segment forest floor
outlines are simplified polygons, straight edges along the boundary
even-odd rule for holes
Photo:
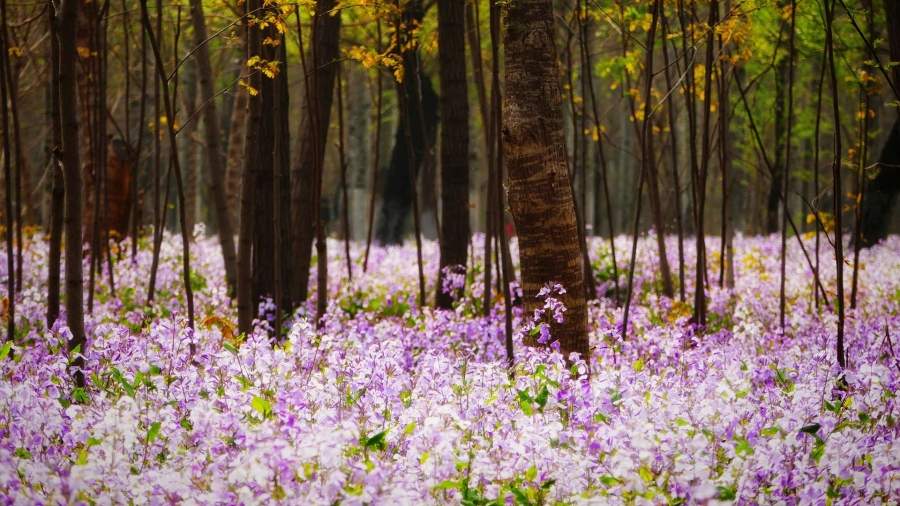
[[[234,336],[235,309],[226,295],[217,240],[198,236],[191,251],[198,327],[192,332],[185,323],[179,237],[164,240],[155,305],[145,305],[151,253],[145,242],[133,264],[127,240],[115,268],[115,296],[104,271],[87,325],[87,388],[74,390],[68,378],[64,318],[51,330],[45,329],[47,245],[41,237],[25,246],[24,287],[17,305],[18,334],[13,345],[0,348],[0,492],[4,504],[260,504],[488,504],[698,504],[718,502],[812,504],[897,504],[900,499],[900,360],[900,237],[861,253],[858,309],[847,312],[847,372],[842,382],[835,358],[836,317],[823,301],[817,310],[813,300],[813,275],[795,241],[791,238],[787,273],[788,327],[783,333],[778,324],[780,237],[735,239],[736,288],[719,289],[718,239],[709,239],[709,323],[704,330],[689,325],[690,305],[657,295],[655,240],[640,240],[630,332],[627,341],[617,338],[623,311],[605,297],[590,305],[592,356],[568,369],[561,355],[524,348],[516,337],[514,380],[506,373],[501,306],[481,318],[482,280],[480,251],[473,251],[469,278],[453,313],[418,307],[415,247],[373,249],[368,273],[362,273],[363,245],[352,245],[354,281],[348,282],[342,244],[331,241],[329,309],[319,332],[301,316],[315,307],[315,291],[283,344],[271,346],[264,317],[253,336]],[[612,293],[608,243],[594,237],[588,243],[602,292]],[[822,247],[822,280],[834,304],[834,254]],[[438,259],[436,244],[425,243],[425,269],[432,295]],[[615,244],[623,288],[631,239],[621,236]],[[668,239],[669,262],[678,273],[677,242]],[[692,300],[695,272],[686,268],[687,300]],[[686,266],[694,266],[692,241],[686,245]],[[515,329],[526,324],[517,308]]]

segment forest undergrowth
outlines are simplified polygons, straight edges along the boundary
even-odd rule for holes
[[[708,239],[709,326],[700,329],[690,323],[691,305],[659,296],[654,238],[639,240],[633,305],[626,340],[619,338],[623,310],[615,305],[608,243],[592,237],[588,242],[602,298],[589,304],[592,357],[569,365],[557,352],[522,347],[522,332],[539,332],[551,318],[566,317],[553,298],[560,287],[548,287],[545,314],[525,316],[515,307],[515,367],[507,373],[501,300],[486,318],[481,316],[484,291],[480,247],[470,248],[468,278],[448,277],[456,297],[455,312],[418,307],[415,247],[373,248],[367,274],[357,260],[350,283],[342,254],[330,257],[330,305],[319,330],[303,315],[315,313],[315,292],[297,315],[284,342],[270,343],[269,303],[262,301],[254,335],[236,336],[236,310],[227,295],[218,242],[197,233],[191,263],[198,327],[192,331],[184,318],[180,236],[167,236],[163,243],[154,305],[145,304],[151,251],[144,243],[132,262],[128,240],[115,249],[114,294],[104,265],[92,313],[87,315],[86,388],[75,390],[69,378],[64,317],[50,330],[45,329],[47,242],[38,236],[24,251],[25,284],[17,308],[17,336],[0,350],[0,496],[5,504],[424,504],[699,504],[715,502],[813,504],[896,504],[900,499],[900,360],[900,237],[861,252],[858,308],[847,313],[848,370],[840,372],[835,358],[834,261],[830,249],[821,251],[822,281],[831,301],[813,300],[813,275],[796,244],[789,245],[787,272],[788,328],[779,328],[779,237],[735,238],[735,289],[719,288],[718,239]],[[435,242],[424,243],[424,259],[432,293],[439,252]],[[623,288],[631,239],[621,235],[615,243]],[[694,245],[685,243],[687,294],[694,293]],[[675,237],[669,239],[670,265],[678,265]],[[353,244],[352,258],[361,259],[364,245]],[[343,251],[336,241],[328,250]]]

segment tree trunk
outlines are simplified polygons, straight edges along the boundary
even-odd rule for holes
[[[227,210],[234,223],[233,229],[239,227],[239,203],[241,176],[241,169],[243,165],[243,156],[248,97],[249,93],[245,87],[239,85],[235,94],[231,116],[228,141],[226,169],[224,180],[224,189],[227,199]]]
[[[68,342],[68,349],[74,370],[75,384],[84,387],[84,348],[86,344],[84,320],[83,295],[82,231],[82,175],[79,154],[79,123],[77,111],[76,68],[78,57],[76,35],[78,20],[78,0],[65,0],[60,4],[59,37],[59,52],[60,121],[62,128],[62,152],[60,157],[64,168],[65,194],[66,264],[65,268],[66,282],[66,322],[72,335]]]
[[[255,303],[252,299],[252,252],[255,221],[254,213],[256,178],[258,170],[257,157],[259,134],[261,119],[261,97],[259,96],[262,80],[261,72],[252,68],[247,84],[256,92],[248,97],[248,115],[246,127],[244,165],[241,182],[241,198],[239,239],[237,263],[237,288],[238,326],[239,332],[249,334],[252,330]],[[259,28],[248,24],[246,28],[248,58],[262,55],[261,33]],[[247,12],[255,12],[262,6],[262,0],[247,0],[246,5]]]
[[[84,220],[83,239],[92,243],[95,217],[95,188],[98,183],[95,164],[97,145],[95,118],[97,76],[95,71],[98,67],[99,51],[95,44],[96,20],[97,3],[84,0],[77,0],[79,4],[79,16],[77,34],[77,46],[86,49],[87,56],[77,53],[77,63],[76,61],[78,104],[81,122],[80,131],[83,137],[81,147],[82,175],[84,186]]]
[[[783,191],[784,169],[786,165],[785,154],[785,144],[786,120],[784,106],[785,97],[786,77],[788,69],[787,59],[783,58],[776,66],[775,79],[775,100],[774,115],[775,141],[774,158],[772,179],[767,200],[766,211],[766,234],[774,234],[780,230],[778,214],[780,195]],[[786,31],[785,22],[782,21],[782,32]]]
[[[453,300],[452,295],[443,291],[444,268],[448,268],[455,272],[464,274],[466,270],[467,250],[469,239],[469,173],[468,158],[469,142],[468,119],[469,112],[466,73],[464,3],[457,0],[438,0],[438,41],[440,68],[439,74],[441,90],[440,107],[443,124],[441,131],[441,188],[442,236],[440,246],[440,264],[436,289],[436,304],[438,308],[451,309]]]
[[[341,11],[332,16],[329,12],[336,6],[335,0],[318,0],[313,33],[315,48],[311,47],[307,59],[305,82],[310,87],[301,94],[301,119],[295,153],[290,172],[291,204],[290,222],[291,228],[292,266],[291,297],[294,304],[307,300],[309,275],[312,253],[312,243],[316,230],[316,203],[315,173],[323,164],[337,69],[336,65],[329,64],[339,58],[339,36],[341,24]]]
[[[367,209],[368,196],[367,189],[367,176],[371,168],[371,142],[369,142],[371,129],[371,111],[372,105],[367,83],[367,71],[351,65],[346,67],[347,97],[347,138],[348,184],[351,240],[364,241],[366,237]]]
[[[862,246],[867,247],[874,245],[887,237],[891,214],[900,191],[900,139],[900,110],[898,110],[898,117],[882,150],[878,161],[877,174],[867,185],[866,197],[862,207],[862,220],[860,236]],[[891,62],[900,62],[900,3],[894,0],[884,0],[885,17],[887,27]],[[900,89],[900,66],[893,66],[892,71],[892,80],[894,87]],[[900,97],[894,97],[895,100],[900,100]]]
[[[48,0],[49,25],[51,54],[50,62],[51,70],[50,86],[51,90],[50,107],[52,142],[54,157],[50,160],[52,173],[51,207],[49,225],[49,256],[47,328],[51,329],[59,317],[60,291],[60,273],[62,238],[65,201],[64,179],[61,165],[55,155],[62,150],[62,133],[60,119],[60,84],[58,79],[60,68],[60,50],[57,29],[56,7],[52,0]]]
[[[281,282],[289,282],[290,277],[283,267],[275,263],[276,236],[273,224],[275,220],[275,200],[290,196],[280,191],[288,189],[289,170],[286,166],[290,157],[288,142],[276,142],[276,136],[281,140],[289,139],[287,112],[289,108],[288,98],[287,64],[277,49],[285,44],[284,38],[280,36],[273,24],[263,30],[263,38],[282,41],[278,46],[262,45],[262,58],[269,62],[283,62],[273,78],[263,77],[260,90],[261,102],[261,117],[266,119],[260,123],[256,152],[257,176],[255,194],[255,220],[253,234],[253,279],[252,300],[256,302],[275,297],[275,271],[280,270]],[[276,174],[284,182],[277,192],[275,186]],[[278,227],[289,223],[283,212]],[[290,258],[290,251],[281,250],[281,258]],[[281,201],[281,209],[289,209],[288,201]],[[289,228],[282,231],[282,237],[288,237]],[[277,157],[274,151],[277,143],[279,152]],[[289,241],[282,241],[282,246],[290,245]],[[279,301],[279,307],[284,307],[284,301]],[[276,126],[281,127],[281,132],[276,131]],[[276,101],[276,92],[281,94]],[[276,166],[276,158],[280,165]]]
[[[120,240],[128,235],[129,216],[132,205],[131,201],[132,169],[129,161],[130,157],[125,142],[120,139],[112,139],[107,149],[107,164],[108,208],[105,214],[110,232],[116,240]]]
[[[558,298],[567,308],[564,324],[553,323],[551,330],[554,342],[558,340],[563,357],[577,351],[587,361],[590,352],[587,325],[582,259],[573,197],[567,175],[567,161],[555,43],[552,4],[550,0],[518,0],[508,5],[507,29],[504,43],[506,48],[506,107],[504,113],[503,141],[509,176],[508,187],[509,202],[518,232],[525,313],[529,315],[544,304],[536,295],[547,283],[560,283],[567,292]],[[533,336],[527,336],[526,345],[539,346]]]
[[[208,46],[202,42],[207,39],[205,17],[201,0],[191,0],[191,13],[194,30],[194,42],[198,48],[195,55],[199,77],[200,100],[204,107],[203,114],[205,129],[206,155],[210,173],[210,191],[214,201],[218,230],[219,241],[222,248],[226,278],[229,290],[233,294],[236,287],[236,262],[233,230],[231,221],[233,205],[229,205],[223,182],[224,176],[219,148],[221,143],[219,130],[218,114],[214,98],[214,87]],[[242,95],[246,96],[246,91],[242,87],[235,101],[237,103]],[[233,122],[232,126],[239,137],[241,128],[235,128]],[[234,142],[235,131],[231,137]]]

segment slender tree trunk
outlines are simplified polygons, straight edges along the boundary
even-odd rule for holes
[[[208,47],[204,42],[207,38],[205,15],[203,9],[202,0],[190,0],[190,8],[194,31],[194,43],[198,48],[194,55],[198,65],[200,100],[203,105],[204,130],[206,147],[206,155],[210,173],[210,192],[213,198],[215,208],[219,239],[223,255],[226,279],[230,293],[234,293],[237,282],[234,236],[231,220],[233,207],[229,206],[224,180],[225,178],[219,148],[221,144],[217,107],[214,98],[214,84]],[[238,102],[242,94],[246,97],[246,91],[242,88],[234,102]],[[239,136],[241,128],[235,128]],[[232,140],[236,135],[232,134]]]
[[[316,180],[323,164],[337,69],[333,62],[339,58],[338,46],[341,23],[340,10],[332,16],[330,12],[336,5],[335,0],[318,0],[311,43],[304,67],[305,97],[301,99],[301,120],[290,177],[291,193],[291,215],[292,267],[293,273],[291,287],[292,301],[296,304],[307,300],[313,238],[317,236],[317,218],[321,213],[316,207],[318,201]],[[324,239],[321,243],[322,251],[317,250],[319,264],[326,265]]]
[[[469,157],[468,93],[466,80],[465,29],[465,4],[457,0],[438,0],[438,40],[440,68],[439,76],[441,89],[440,106],[443,123],[441,131],[441,205],[443,226],[440,247],[440,261],[436,289],[436,306],[443,309],[451,309],[453,300],[452,294],[443,291],[444,269],[460,274],[466,273],[467,249],[469,238]]]
[[[190,241],[186,225],[187,221],[186,216],[184,185],[180,164],[176,151],[175,111],[169,93],[167,79],[159,46],[151,26],[147,9],[147,0],[140,0],[143,22],[150,45],[154,53],[158,78],[161,83],[163,99],[167,118],[170,156],[176,178],[178,194],[179,220],[181,228],[182,244],[183,279],[188,316],[188,326],[192,331],[194,328],[194,309],[193,290],[191,281],[190,256]],[[195,350],[195,344],[191,341],[190,350],[192,357]],[[180,25],[180,9],[178,15],[178,25]]]
[[[363,266],[363,272],[367,272],[370,251],[372,240],[376,196],[378,192],[378,175],[380,167],[381,139],[383,112],[383,84],[381,71],[376,69],[376,94],[375,137],[373,143],[372,175],[370,192],[370,196],[367,219],[368,218],[366,238],[366,247]],[[382,34],[380,17],[376,21],[376,49],[380,54],[382,46]]]
[[[584,274],[573,198],[567,175],[567,160],[555,44],[552,5],[550,0],[519,0],[508,5],[507,28],[504,43],[506,50],[506,107],[504,113],[503,140],[509,175],[508,195],[519,238],[523,295],[526,314],[531,314],[544,303],[536,297],[540,289],[548,283],[561,283],[567,292],[558,298],[567,308],[564,323],[551,325],[553,340],[560,342],[560,351],[567,359],[571,352],[578,352],[586,361],[590,355],[583,281]],[[531,346],[540,345],[533,337],[528,336],[525,343]]]
[[[0,89],[0,100],[2,100],[2,128],[3,156],[3,168],[5,179],[5,198],[7,273],[7,295],[8,307],[7,330],[7,342],[14,342],[15,336],[16,264],[14,258],[14,242],[13,233],[15,222],[13,212],[13,183],[11,171],[11,150],[9,134],[9,110],[8,97],[9,93],[7,75],[9,71],[7,55],[8,53],[6,29],[7,24],[6,13],[6,0],[0,0],[0,27],[2,31],[0,39]],[[21,263],[18,266],[21,271]]]
[[[52,173],[51,208],[49,230],[49,256],[47,328],[51,329],[59,317],[60,303],[60,275],[62,238],[65,207],[65,182],[60,164],[57,155],[62,151],[62,126],[60,122],[60,84],[59,80],[60,64],[60,50],[57,30],[58,24],[56,13],[57,7],[52,0],[48,0],[49,26],[51,56],[50,60],[51,72],[51,112],[51,123],[52,139],[54,155],[50,162]]]
[[[255,189],[258,170],[258,141],[261,119],[261,97],[259,96],[262,80],[261,72],[252,68],[247,84],[256,92],[248,96],[248,115],[246,129],[244,163],[241,186],[240,224],[237,263],[237,286],[238,324],[239,332],[249,334],[253,330],[252,325],[254,314],[254,302],[252,298],[253,275],[252,264],[252,251],[255,222]],[[260,28],[246,24],[248,57],[261,56],[262,49]],[[262,0],[247,0],[246,5],[247,12],[255,12],[262,6]]]
[[[180,139],[179,155],[183,160],[186,178],[186,226],[189,236],[193,241],[193,233],[197,215],[198,181],[198,174],[196,140],[199,120],[194,119],[179,129]],[[185,118],[190,118],[194,116],[198,109],[199,94],[197,88],[198,78],[196,57],[193,61],[186,61],[179,72],[179,92],[176,99],[180,99]],[[217,149],[213,146],[207,146],[206,153],[215,153]]]
[[[786,162],[785,157],[785,132],[786,128],[784,104],[787,67],[787,59],[783,59],[776,64],[775,81],[775,97],[774,112],[775,134],[775,148],[773,170],[771,185],[767,199],[766,212],[766,234],[774,234],[780,229],[778,215],[780,194],[782,194],[785,177],[784,170]],[[786,30],[782,22],[782,32]]]
[[[651,115],[653,68],[653,61],[655,37],[660,7],[657,0],[653,8],[653,17],[647,41],[646,70],[646,86],[644,94],[645,106],[641,137],[641,153],[643,169],[646,173],[648,196],[655,229],[660,271],[664,295],[670,298],[674,298],[674,291],[665,243],[665,229],[662,217],[662,208],[659,195],[658,176],[655,160],[655,151],[653,147],[653,130],[651,126]]]
[[[665,8],[661,13],[663,36],[662,50],[664,61],[666,88],[669,96],[667,110],[667,116],[669,124],[669,144],[672,161],[673,190],[675,209],[675,216],[678,244],[679,264],[678,262],[679,300],[684,303],[686,294],[685,289],[684,230],[682,219],[681,185],[680,180],[678,158],[677,125],[676,121],[674,95],[669,69],[670,65],[669,61],[667,41],[668,37],[668,25],[665,15]]]
[[[705,72],[703,116],[703,133],[700,166],[694,176],[695,180],[694,184],[696,195],[695,199],[696,243],[697,256],[696,269],[696,285],[694,303],[694,320],[699,326],[706,326],[706,296],[705,292],[706,270],[706,257],[704,219],[706,182],[709,163],[711,156],[711,140],[713,129],[710,121],[712,88],[711,84],[712,72]],[[706,39],[706,69],[713,69],[713,63],[715,35],[714,30],[709,29]],[[717,21],[718,7],[718,0],[711,0],[708,26],[713,27]]]
[[[351,231],[348,196],[347,167],[347,162],[345,142],[344,115],[343,84],[342,67],[338,62],[337,89],[338,142],[339,164],[340,168],[341,200],[341,215],[345,257],[347,272],[347,280],[352,283],[353,278],[352,273],[352,259],[350,251]]]
[[[593,82],[593,67],[586,40],[582,40],[583,50],[585,54],[586,67],[585,76],[588,81],[588,87],[590,91],[593,117],[597,138],[597,149],[600,162],[600,173],[595,176],[600,178],[603,186],[604,197],[607,215],[610,251],[614,282],[614,294],[616,305],[620,303],[619,286],[619,279],[614,240],[615,236],[614,229],[614,218],[611,198],[609,190],[609,173],[607,160],[603,148],[603,134],[600,122],[599,107]],[[599,212],[595,211],[595,227],[599,225]],[[595,199],[599,202],[599,191],[595,191]],[[596,203],[595,208],[600,207]]]
[[[784,137],[784,144],[782,202],[781,236],[780,297],[780,307],[779,320],[782,333],[786,332],[785,321],[786,299],[785,287],[786,281],[787,239],[787,221],[790,212],[788,204],[790,172],[793,113],[794,55],[795,23],[795,12],[796,8],[795,1],[791,0],[790,6],[791,14],[787,70],[788,74],[788,85],[786,129]]]
[[[66,322],[72,335],[68,342],[68,352],[74,369],[73,376],[77,387],[84,387],[84,357],[86,342],[84,320],[83,293],[82,230],[82,175],[79,154],[79,124],[77,112],[76,70],[77,54],[76,36],[78,19],[78,0],[62,0],[59,10],[59,53],[60,121],[62,128],[62,151],[60,157],[64,171],[65,195],[66,263],[65,267],[66,283]]]
[[[842,370],[846,367],[846,359],[844,347],[844,326],[845,322],[844,301],[843,265],[844,261],[843,248],[843,230],[842,217],[843,209],[841,165],[842,152],[841,147],[841,136],[838,86],[834,58],[834,42],[832,29],[834,17],[835,0],[825,0],[826,18],[826,44],[828,48],[828,54],[833,100],[833,117],[835,125],[833,171],[833,181],[834,203],[833,211],[835,223],[834,234],[836,269],[837,313],[838,317],[836,351],[838,363]]]
[[[224,189],[227,198],[226,207],[234,223],[233,230],[239,226],[239,199],[241,179],[241,170],[244,162],[243,156],[245,131],[249,93],[244,86],[238,85],[235,95],[230,120],[230,125],[226,158],[227,158],[224,180]]]

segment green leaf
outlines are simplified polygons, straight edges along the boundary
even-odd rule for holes
[[[449,480],[445,480],[433,488],[433,490],[448,490],[455,489],[459,486],[459,482]]]
[[[160,430],[161,424],[160,422],[153,422],[147,432],[147,444],[151,444],[158,435]]]
[[[193,429],[192,423],[191,423],[189,419],[185,416],[180,421],[180,426],[186,430],[189,431]]]
[[[271,412],[271,403],[267,400],[259,396],[255,396],[251,402],[251,407],[255,410],[260,413],[265,417]]]
[[[544,408],[548,400],[549,392],[546,385],[543,385],[540,390],[536,398],[536,401],[542,410]]]
[[[681,418],[677,418],[675,421],[676,424],[680,426],[685,426],[689,425],[689,422]]]
[[[801,428],[799,433],[804,433],[812,435],[816,435],[821,426],[819,423],[812,423]]]
[[[634,363],[633,367],[636,373],[637,372],[641,372],[645,364],[644,363],[643,359],[639,359]]]
[[[227,341],[223,341],[223,348],[230,352],[234,354],[238,354],[238,349]]]
[[[24,447],[20,447],[15,450],[15,456],[24,460],[29,460],[32,458],[32,454],[26,449]]]
[[[541,484],[541,489],[545,490],[549,490],[550,486],[551,487],[556,483],[556,479],[549,479],[547,480]]]
[[[384,430],[365,440],[365,448],[375,448],[380,450],[384,450],[386,446],[386,441],[385,441],[388,430]]]
[[[517,397],[518,402],[521,408],[526,415],[529,416],[533,415],[534,411],[532,406],[533,400],[528,394],[525,390],[518,392]]]
[[[515,498],[516,505],[531,506],[533,504],[523,492],[514,485],[510,485],[510,489],[513,494]]]
[[[825,452],[825,447],[824,440],[820,440],[814,447],[811,453],[811,458],[818,463],[821,459]]]
[[[102,439],[95,438],[91,437],[89,437],[86,443],[87,448],[88,447],[92,447],[98,445],[102,443]]]
[[[621,482],[622,481],[617,478],[610,476],[601,476],[599,479],[602,484],[608,486],[615,485],[621,483]]]
[[[88,456],[88,452],[84,449],[82,449],[79,453],[79,454],[76,460],[76,465],[83,465],[87,464]]]
[[[113,367],[111,370],[112,374],[121,385],[125,391],[127,395],[133,398],[135,397],[135,390],[133,386],[128,382],[117,368]]]
[[[761,432],[762,435],[768,436],[770,437],[775,435],[779,433],[780,429],[777,427],[769,427],[771,428],[763,429]]]
[[[718,499],[723,500],[735,500],[737,495],[736,493],[736,489],[728,487],[723,486],[719,485],[721,486],[717,486],[718,495]]]
[[[529,467],[525,474],[525,478],[529,481],[533,481],[537,476],[537,470],[535,465],[533,463],[533,465]]]
[[[72,396],[75,401],[80,404],[88,403],[89,399],[85,392],[83,388],[75,388],[73,391]]]
[[[410,422],[404,429],[403,434],[405,435],[409,435],[413,433],[415,428],[416,424],[415,422]]]
[[[9,354],[11,350],[12,345],[12,341],[8,341],[1,347],[0,348],[0,360],[2,360],[6,358]]]
[[[644,481],[648,483],[652,481],[653,481],[653,476],[651,472],[646,466],[643,466],[639,468],[639,474]]]

